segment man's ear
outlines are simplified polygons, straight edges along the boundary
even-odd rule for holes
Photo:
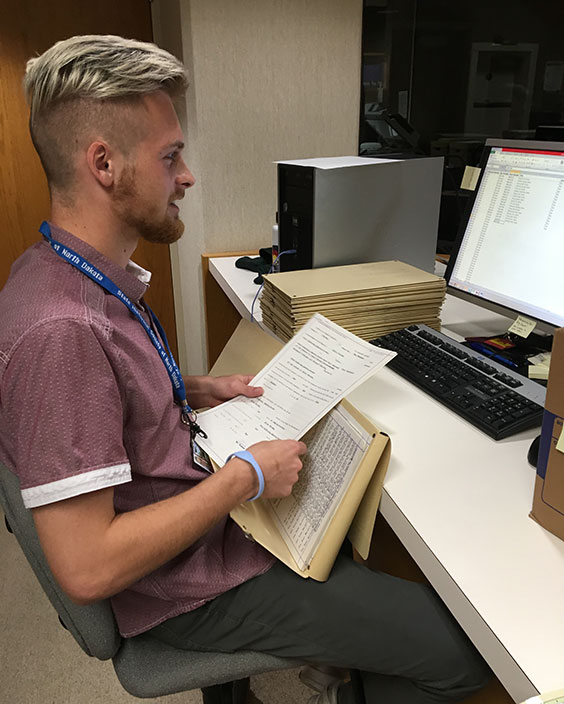
[[[105,142],[97,141],[90,144],[87,151],[86,158],[89,170],[96,180],[105,188],[110,188],[115,182],[118,164],[117,153]]]

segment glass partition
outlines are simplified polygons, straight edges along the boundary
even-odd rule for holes
[[[564,141],[564,43],[561,37],[564,15],[564,2],[531,2],[523,0],[475,0],[472,4],[447,0],[365,0],[363,26],[362,98],[359,153],[366,156],[395,156],[440,155],[446,157],[438,248],[447,251],[455,236],[467,193],[459,188],[465,166],[477,164],[487,137]]]

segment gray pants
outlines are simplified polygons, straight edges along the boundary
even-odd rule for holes
[[[266,573],[220,596],[196,610],[171,619],[151,631],[151,635],[178,648],[221,651],[254,650],[308,662],[360,669],[362,676],[367,704],[426,704],[458,701],[484,685],[491,674],[489,669],[433,590],[425,585],[396,578],[381,572],[373,571],[340,554],[326,583],[301,578],[279,562]],[[339,688],[339,704],[350,704],[354,701],[350,684]]]

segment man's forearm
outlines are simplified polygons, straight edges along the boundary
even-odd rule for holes
[[[212,383],[213,385],[212,377],[206,376],[189,376],[184,378],[187,395],[187,399],[190,406],[195,409],[207,407],[210,405],[210,394]]]

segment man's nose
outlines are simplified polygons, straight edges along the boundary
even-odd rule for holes
[[[177,184],[185,189],[189,188],[195,184],[195,178],[186,164],[182,158],[179,167],[179,173],[177,174],[176,181]]]

